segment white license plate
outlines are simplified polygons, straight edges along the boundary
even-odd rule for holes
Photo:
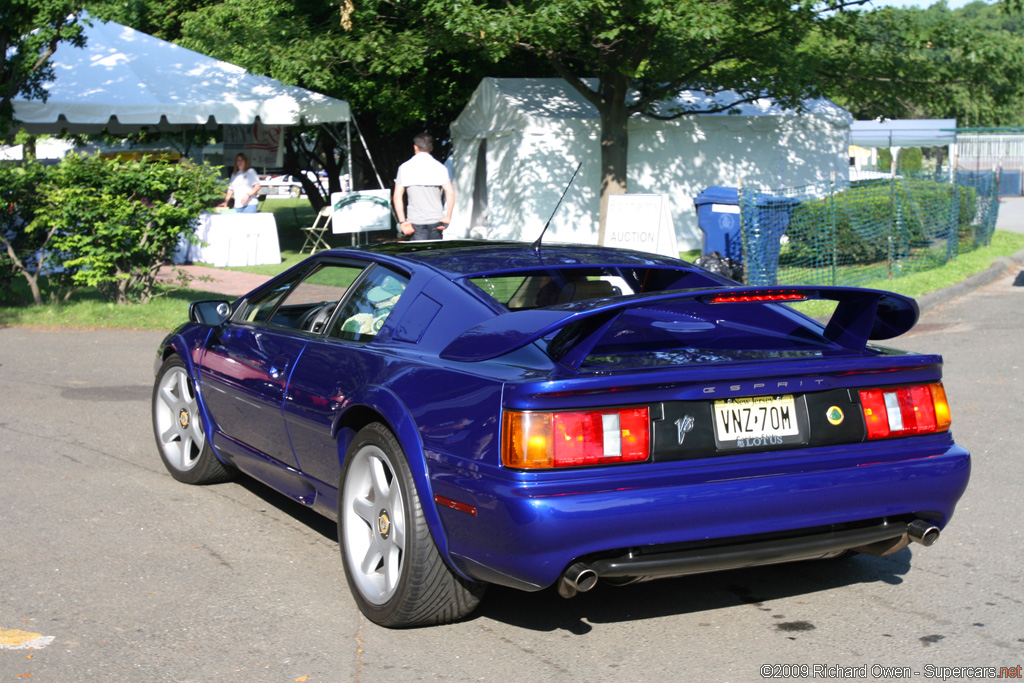
[[[714,402],[715,426],[716,437],[719,442],[724,442],[771,437],[785,437],[799,434],[796,406],[793,395],[742,398]]]

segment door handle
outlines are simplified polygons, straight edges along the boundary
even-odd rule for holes
[[[271,378],[275,380],[280,380],[283,375],[285,374],[289,363],[289,358],[285,356],[279,356],[272,361],[269,368],[268,373]]]

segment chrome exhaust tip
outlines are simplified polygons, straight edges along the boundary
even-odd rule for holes
[[[572,565],[564,572],[558,583],[558,593],[564,598],[571,598],[580,592],[586,592],[594,588],[598,580],[598,574],[592,568],[585,564],[580,562]]]
[[[907,530],[908,535],[911,541],[921,544],[927,547],[933,545],[938,539],[940,535],[940,529],[936,526],[923,520],[918,519],[910,523]]]

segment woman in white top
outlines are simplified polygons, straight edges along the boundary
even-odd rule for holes
[[[247,156],[243,153],[239,153],[235,158],[235,170],[231,177],[225,199],[220,206],[225,208],[233,195],[235,199],[234,207],[238,213],[255,213],[258,209],[258,202],[257,195],[260,188],[259,179],[256,171],[251,168]]]

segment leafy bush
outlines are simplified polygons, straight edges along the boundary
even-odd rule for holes
[[[220,195],[218,182],[211,168],[186,162],[178,164],[141,161],[122,161],[70,156],[48,172],[41,203],[28,231],[53,231],[49,245],[60,257],[65,274],[75,285],[96,287],[106,298],[117,303],[146,302],[152,297],[158,269],[176,250],[183,236],[190,241],[196,240],[190,226],[202,210]]]
[[[877,157],[878,161],[877,162],[878,170],[884,172],[890,172],[892,167],[892,153],[890,149],[886,148],[882,148],[878,150]]]

